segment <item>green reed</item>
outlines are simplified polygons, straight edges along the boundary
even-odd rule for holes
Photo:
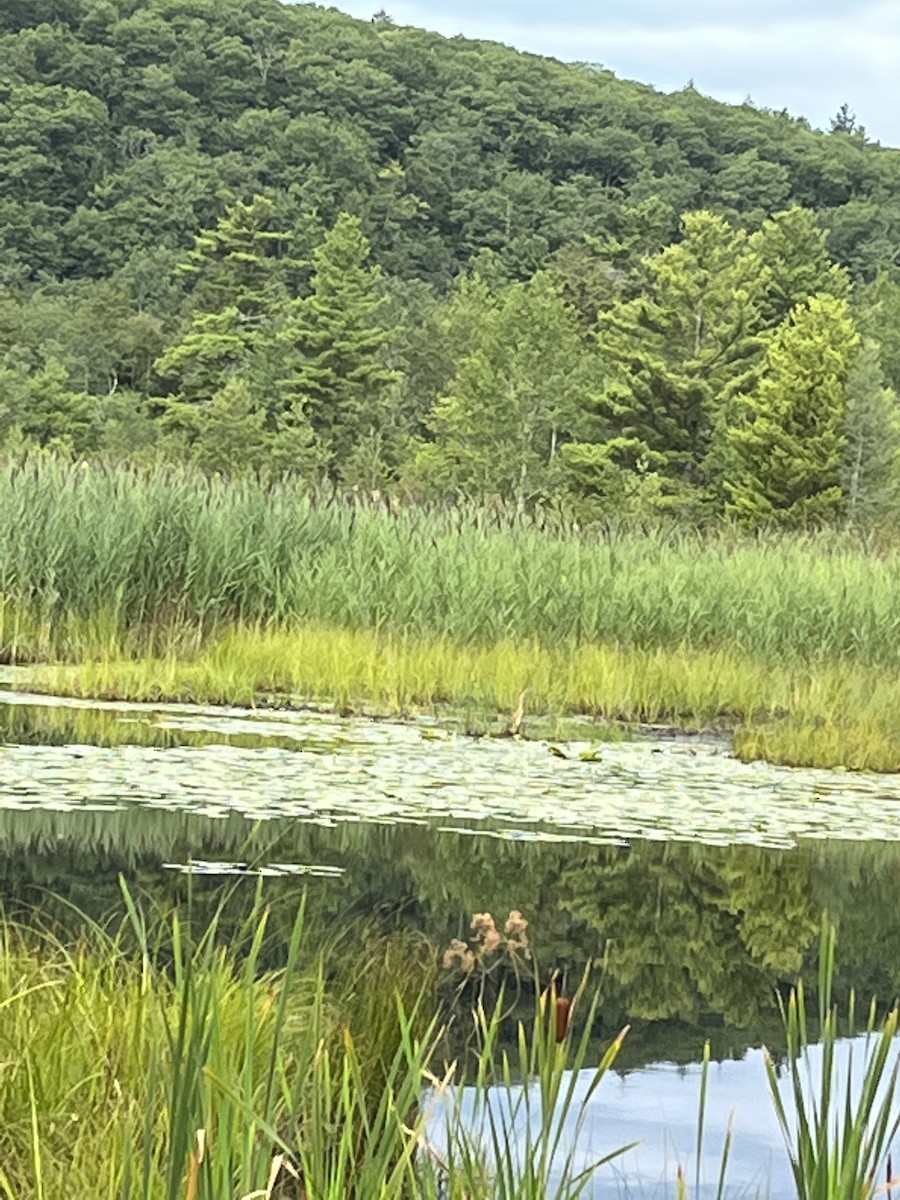
[[[308,924],[303,904],[288,928],[274,928],[260,888],[250,911],[235,928],[222,901],[205,923],[190,908],[150,921],[128,891],[123,892],[127,920],[115,936],[91,926],[73,946],[39,930],[0,920],[0,1043],[3,1047],[0,1099],[0,1197],[10,1200],[28,1196],[77,1200],[553,1200],[574,1200],[586,1194],[593,1174],[628,1148],[600,1146],[586,1168],[577,1150],[591,1100],[615,1063],[624,1032],[599,1053],[591,1047],[600,993],[587,973],[567,1008],[550,987],[509,1035],[503,1001],[469,1015],[478,1052],[468,1071],[448,1056],[447,1030],[440,1025],[436,956],[409,935],[354,945],[346,936],[330,942]],[[881,1019],[871,1007],[858,1089],[840,1067],[836,1051],[840,1032],[832,999],[834,932],[826,925],[820,955],[818,1032],[823,1066],[818,1082],[808,1075],[812,1038],[801,985],[784,1007],[788,1076],[794,1111],[788,1111],[770,1060],[771,1096],[785,1135],[798,1200],[868,1200],[881,1190],[888,1149],[897,1132],[896,1007]],[[699,1193],[710,1058],[707,1046],[701,1074],[696,1187]],[[730,1127],[721,1154],[717,1196],[724,1197],[732,1138]],[[280,968],[264,966],[272,940],[278,942]],[[688,1197],[685,1175],[680,1171],[676,1195]],[[846,1033],[857,1032],[852,999]]]
[[[727,530],[708,534],[579,530],[561,519],[459,509],[391,511],[336,497],[311,497],[289,483],[267,488],[248,480],[226,483],[175,470],[141,472],[43,459],[0,467],[0,652],[34,658],[77,657],[104,645],[126,651],[186,653],[224,626],[262,622],[290,627],[306,623],[444,637],[460,646],[532,639],[548,647],[606,643],[629,649],[727,649],[766,660],[846,660],[894,667],[900,663],[900,551],[877,549],[841,534],[748,539]]]
[[[475,1150],[462,1109],[454,1102],[452,1062],[432,1073],[446,1044],[436,992],[437,957],[402,936],[354,947],[345,937],[322,952],[322,930],[308,930],[302,906],[286,936],[271,928],[261,892],[238,930],[226,923],[224,902],[205,925],[178,911],[154,925],[126,890],[127,923],[115,937],[92,927],[73,948],[47,934],[0,921],[0,1042],[3,1052],[0,1098],[0,1197],[65,1197],[69,1200],[357,1200],[494,1200],[541,1200],[578,1194],[575,1166],[560,1154],[560,1131],[584,1107],[569,1087],[567,1071],[594,1071],[595,1087],[612,1063],[618,1042],[595,1064],[586,1037],[562,1047],[551,1034],[545,1005],[519,1028],[519,1045],[529,1047],[522,1065],[541,1080],[543,1149],[539,1171],[531,1162],[498,1162]],[[479,1016],[484,1041],[476,1091],[519,1104],[520,1080],[511,1077],[499,1046],[500,1014]],[[280,940],[280,970],[264,970],[267,944]],[[435,1113],[434,1098],[446,1098],[442,1118]]]
[[[896,1002],[881,1018],[874,999],[869,1006],[860,1058],[850,1046],[846,1070],[840,1068],[837,1052],[843,1032],[849,1038],[859,1034],[855,998],[851,991],[845,1023],[840,1022],[833,996],[836,936],[834,927],[825,921],[820,944],[818,994],[819,1007],[817,1039],[810,1036],[802,981],[792,992],[782,1012],[786,1037],[789,1089],[794,1111],[789,1111],[780,1091],[777,1071],[771,1056],[766,1061],[772,1101],[782,1131],[791,1165],[798,1200],[867,1200],[879,1193],[890,1195],[898,1180],[891,1178],[891,1147],[900,1128],[900,1114],[897,1109],[900,1060],[895,1050],[899,1016]],[[811,1067],[813,1041],[820,1042],[821,1062],[818,1081]]]

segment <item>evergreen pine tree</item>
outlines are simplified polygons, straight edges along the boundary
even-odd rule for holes
[[[819,224],[815,213],[797,205],[768,219],[750,238],[750,245],[767,271],[765,289],[760,301],[761,315],[767,328],[776,328],[796,306],[817,293],[826,293],[841,298],[848,298],[850,291],[850,281],[846,271],[832,262],[828,254],[826,233]]]
[[[99,407],[97,398],[71,389],[67,371],[58,360],[52,358],[31,375],[0,368],[0,436],[15,430],[27,441],[42,447],[53,445],[80,453],[94,449],[96,445]]]
[[[863,334],[877,341],[881,366],[888,384],[895,392],[900,393],[900,280],[887,272],[882,272],[872,282],[857,290],[857,321]]]
[[[265,428],[265,414],[254,406],[252,396],[245,382],[236,377],[229,380],[195,416],[196,431],[191,448],[191,459],[205,471],[237,476],[246,472],[258,472],[264,465],[268,449],[268,440]]]
[[[202,232],[179,271],[195,279],[189,322],[181,337],[161,355],[154,366],[159,374],[172,380],[177,388],[176,403],[208,402],[236,375],[248,375],[252,357],[271,353],[271,342],[287,307],[288,298],[284,275],[288,261],[283,255],[287,240],[284,234],[273,229],[275,210],[272,201],[257,195],[250,204],[237,203],[219,220],[215,229]],[[257,407],[265,400],[272,404],[271,397],[255,397]]]
[[[274,306],[284,298],[284,274],[287,263],[288,236],[276,229],[277,215],[274,203],[268,197],[257,195],[248,203],[239,202],[230,207],[214,228],[200,233],[186,259],[178,268],[178,272],[194,282],[190,306],[194,312],[216,312],[228,307],[237,308],[243,322],[249,326],[266,318]]]
[[[240,312],[235,306],[230,305],[218,312],[196,312],[181,339],[166,349],[154,366],[161,375],[178,381],[178,391],[174,406],[206,402],[212,399],[245,364],[250,353],[253,339],[251,331],[243,324]]]
[[[291,474],[313,481],[321,472],[322,458],[309,425],[301,411],[286,410],[274,419],[256,404],[253,390],[244,377],[232,377],[212,398],[209,404],[190,411],[192,434],[190,457],[202,470],[229,475],[238,475],[249,472],[266,479]]]
[[[354,446],[365,436],[374,434],[384,424],[387,395],[397,376],[386,364],[385,350],[391,334],[380,318],[388,297],[383,292],[380,268],[366,265],[370,250],[359,219],[344,212],[313,255],[314,271],[311,295],[295,303],[288,334],[295,342],[298,358],[291,386],[303,400],[312,427],[329,455],[332,474],[338,475],[340,464],[348,459]]]
[[[846,455],[847,385],[854,351],[859,341],[846,301],[823,293],[797,306],[776,332],[767,350],[757,387],[736,400],[737,421],[727,431],[730,459],[724,486],[730,499],[726,509],[745,524],[802,527],[839,518],[843,507],[842,473]]]
[[[643,260],[646,286],[641,296],[617,304],[600,318],[599,349],[613,371],[600,399],[600,417],[606,421],[606,452],[610,460],[630,468],[638,463],[664,474],[700,485],[713,477],[712,454],[720,411],[733,393],[745,386],[761,352],[759,303],[768,277],[744,232],[732,230],[723,218],[703,211],[685,216],[683,241]]]

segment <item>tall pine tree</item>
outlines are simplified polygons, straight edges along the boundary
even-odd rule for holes
[[[832,262],[827,251],[827,237],[814,212],[797,205],[766,220],[758,230],[751,235],[749,243],[767,272],[764,291],[760,301],[761,315],[767,328],[775,329],[794,308],[816,294],[825,293],[845,299],[850,295],[850,281],[846,271]]]
[[[722,405],[745,384],[759,357],[760,301],[768,276],[743,231],[733,231],[722,217],[700,211],[684,217],[682,241],[643,260],[645,288],[639,297],[616,304],[600,318],[599,349],[613,371],[600,400],[600,414],[606,424],[606,448],[610,460],[627,467],[640,463],[660,473],[702,486],[712,481],[714,442]]]
[[[761,377],[754,390],[738,398],[736,405],[737,422],[728,429],[729,466],[724,486],[730,498],[726,509],[741,522],[754,526],[768,524],[789,527],[805,527],[839,518],[844,506],[842,475],[846,457],[847,384],[858,336],[846,301],[823,293],[796,307],[776,332],[766,352]]]
[[[311,425],[329,456],[331,473],[337,478],[341,466],[365,438],[374,438],[385,423],[388,394],[397,377],[386,363],[386,348],[392,334],[381,318],[387,299],[383,289],[380,268],[367,265],[370,249],[358,218],[343,212],[314,254],[314,272],[311,295],[295,303],[288,335],[295,340],[298,358],[291,386],[303,400]]]
[[[244,465],[261,457],[282,463],[283,470],[310,475],[318,472],[322,456],[294,384],[298,358],[295,306],[290,301],[287,276],[298,265],[289,255],[290,238],[277,228],[276,206],[265,197],[255,196],[251,202],[234,204],[212,230],[202,232],[179,271],[195,281],[191,296],[192,311],[183,334],[155,363],[158,373],[172,381],[174,394],[166,399],[166,424],[187,434],[194,458],[208,469],[236,469],[235,448],[245,441]]]
[[[287,301],[285,276],[287,236],[275,229],[276,216],[274,203],[258,195],[249,203],[237,203],[219,220],[215,228],[201,233],[178,272],[194,281],[189,321],[181,337],[160,356],[155,365],[159,374],[173,382],[178,403],[207,402],[235,376],[247,374],[252,356],[267,349],[278,321],[282,319]]]

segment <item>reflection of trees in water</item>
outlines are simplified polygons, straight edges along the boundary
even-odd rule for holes
[[[848,842],[837,842],[826,846],[815,859],[814,886],[817,900],[836,922],[838,931],[837,975],[836,988],[843,993],[853,987],[866,1002],[874,994],[881,1002],[890,1003],[900,992],[900,844],[885,842],[860,845]]]
[[[99,920],[122,909],[117,877],[120,871],[147,902],[164,909],[186,897],[188,878],[160,865],[195,858],[334,865],[346,871],[340,879],[271,879],[265,885],[272,910],[271,959],[276,959],[305,889],[313,929],[334,932],[361,917],[413,924],[440,944],[465,932],[472,912],[522,909],[530,919],[540,961],[579,974],[586,961],[605,959],[604,1021],[608,1028],[636,1021],[627,1058],[694,1058],[705,1035],[721,1057],[734,1056],[776,1029],[774,988],[802,972],[813,975],[822,908],[839,924],[840,983],[886,999],[900,988],[900,915],[894,898],[900,873],[900,846],[809,843],[792,852],[774,852],[748,846],[710,847],[684,843],[638,843],[627,847],[514,841],[437,831],[425,826],[339,823],[330,828],[296,820],[265,821],[254,829],[238,814],[213,821],[197,814],[135,806],[125,811],[0,811],[0,841],[5,849],[0,884],[7,913],[40,904],[42,911],[73,929],[73,910],[51,899],[55,895]],[[196,879],[191,885],[195,910],[201,920],[222,895],[223,886],[235,889],[229,908],[235,923],[250,900],[254,881]]]
[[[263,736],[249,731],[237,732],[225,730],[213,719],[207,731],[197,726],[197,716],[189,727],[173,723],[171,713],[163,706],[157,711],[151,707],[98,709],[94,707],[76,707],[71,705],[7,704],[0,703],[0,740],[19,745],[46,746],[87,745],[104,748],[135,746],[147,748],[199,747],[224,744],[247,748],[280,748],[296,750],[303,744],[295,737],[279,737],[270,730]]]

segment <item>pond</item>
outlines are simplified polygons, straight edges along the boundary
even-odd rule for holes
[[[575,978],[588,961],[604,963],[601,1033],[632,1026],[616,1071],[595,1096],[589,1133],[606,1149],[640,1138],[642,1147],[604,1176],[593,1195],[670,1193],[678,1163],[693,1172],[700,1059],[707,1039],[713,1054],[707,1142],[709,1188],[729,1113],[734,1108],[735,1144],[729,1176],[733,1189],[787,1196],[791,1181],[765,1088],[761,1047],[782,1048],[777,996],[800,974],[813,976],[823,910],[838,925],[838,990],[889,998],[900,992],[900,778],[740,764],[723,743],[692,739],[565,745],[460,736],[435,722],[392,723],[313,712],[267,712],[172,705],[99,704],[37,697],[0,691],[0,897],[8,914],[39,908],[56,920],[74,920],[74,910],[103,921],[120,906],[119,875],[146,900],[168,902],[195,886],[210,903],[224,884],[252,889],[262,873],[274,910],[288,925],[304,888],[315,920],[333,924],[365,917],[410,924],[441,944],[467,933],[473,912],[525,913],[540,961]]]

